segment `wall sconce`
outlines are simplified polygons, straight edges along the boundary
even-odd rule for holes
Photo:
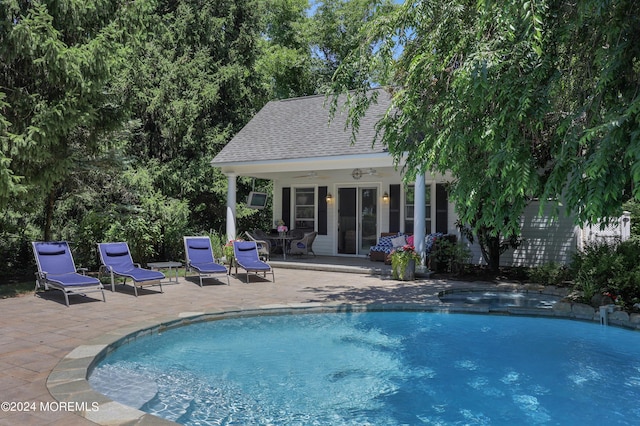
[[[384,202],[388,202],[389,200],[389,194],[386,192],[385,191],[382,198]]]
[[[331,203],[333,199],[332,195],[330,193],[328,194],[327,194],[325,199],[327,203]]]

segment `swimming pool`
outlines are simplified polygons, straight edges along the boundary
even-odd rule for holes
[[[343,425],[452,424],[639,424],[640,415],[640,336],[636,332],[574,321],[525,317],[409,312],[369,312],[246,317],[204,322],[149,335],[118,348],[98,364],[89,378],[91,386],[113,399],[185,425],[208,424]]]
[[[445,303],[458,303],[474,305],[485,305],[492,309],[509,308],[523,308],[552,309],[554,304],[563,299],[563,296],[558,295],[546,294],[537,292],[519,291],[474,290],[457,290],[453,291],[446,291],[439,295],[439,299]]]

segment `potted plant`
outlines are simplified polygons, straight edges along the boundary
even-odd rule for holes
[[[280,237],[282,237],[287,233],[288,229],[288,228],[285,224],[285,223],[282,219],[278,219],[276,222],[277,230],[279,234]]]
[[[221,258],[222,262],[228,265],[232,266],[233,264],[234,255],[233,240],[231,240],[225,244],[222,248],[223,257]]]
[[[405,280],[415,280],[415,270],[416,262],[420,262],[420,255],[415,250],[415,246],[407,244],[394,250],[391,254],[392,276],[394,279]]]

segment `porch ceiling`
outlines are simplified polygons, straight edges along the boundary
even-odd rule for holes
[[[290,160],[226,163],[220,168],[224,174],[233,174],[239,176],[246,176],[263,179],[276,180],[307,179],[312,180],[316,178],[322,179],[327,177],[336,178],[342,177],[352,179],[352,171],[357,168],[361,170],[364,178],[372,175],[385,176],[398,173],[394,168],[391,156],[385,153],[357,156],[334,156],[307,158]],[[374,170],[378,173],[369,173],[370,169]]]

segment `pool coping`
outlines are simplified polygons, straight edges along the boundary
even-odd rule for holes
[[[152,321],[118,329],[104,334],[77,347],[70,352],[56,365],[47,378],[46,386],[54,399],[67,408],[72,407],[75,413],[99,425],[116,425],[125,424],[148,425],[176,425],[176,423],[115,401],[93,389],[87,380],[94,367],[109,354],[121,346],[142,337],[174,328],[194,323],[243,317],[311,313],[331,313],[405,311],[443,313],[490,314],[529,316],[576,320],[600,323],[600,312],[591,306],[566,301],[556,302],[552,309],[516,307],[494,308],[487,305],[452,304],[448,303],[380,303],[364,304],[315,302],[265,305],[247,309],[236,307],[230,307],[210,312],[182,312],[177,317],[171,316],[158,322]],[[608,325],[640,331],[640,314],[627,314],[623,312],[614,311],[609,318]],[[558,295],[554,291],[531,291],[541,294]],[[451,291],[443,291],[442,294],[447,294]]]

